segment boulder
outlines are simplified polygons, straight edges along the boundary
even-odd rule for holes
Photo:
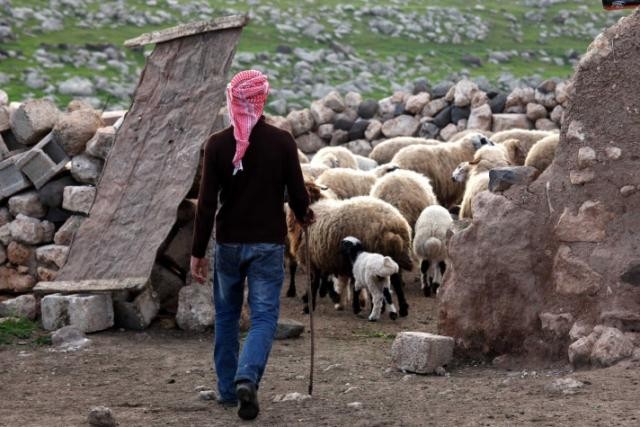
[[[538,177],[540,173],[536,168],[529,166],[509,166],[505,167],[500,167],[489,170],[489,190],[493,192],[503,192],[515,185],[528,185]]]
[[[534,124],[534,128],[537,130],[548,131],[555,131],[559,130],[559,126],[551,120],[547,118],[542,118],[537,120],[536,120]]]
[[[87,420],[89,425],[93,427],[116,427],[118,424],[115,418],[111,409],[103,406],[99,406],[91,409],[89,412]]]
[[[180,289],[185,286],[184,280],[174,272],[159,264],[155,264],[152,270],[150,278],[150,284],[157,295],[160,303],[160,308],[171,313],[176,313],[178,308],[178,298]]]
[[[422,92],[415,95],[410,96],[407,100],[405,104],[405,109],[408,113],[415,114],[421,113],[427,104],[430,100],[430,95],[426,92]]]
[[[148,287],[133,299],[133,301],[127,301],[116,299],[113,304],[114,316],[114,322],[117,327],[134,330],[142,330],[146,329],[157,315],[160,309],[160,304],[158,296],[151,287]]]
[[[407,115],[401,115],[385,122],[382,127],[382,133],[388,138],[400,136],[412,136],[416,134],[421,123],[415,117]]]
[[[570,247],[563,245],[558,249],[553,266],[553,274],[552,279],[555,286],[555,290],[559,295],[575,296],[588,295],[592,296],[598,293],[602,285],[602,276],[592,269],[588,263],[572,254]]]
[[[73,212],[77,212],[87,214],[89,213],[94,201],[96,193],[95,187],[89,186],[69,186],[64,188],[63,199],[63,208]]]
[[[420,332],[399,332],[393,343],[391,351],[392,362],[399,370],[422,374],[434,373],[437,368],[445,366],[451,362],[453,355],[454,343],[454,339],[449,337]]]
[[[15,218],[20,214],[31,217],[41,219],[46,215],[47,211],[46,207],[42,204],[36,191],[30,191],[10,197],[8,203],[10,212]]]
[[[310,111],[312,116],[314,120],[317,125],[321,125],[331,123],[334,117],[335,113],[332,109],[326,106],[320,101],[315,101],[311,103]]]
[[[324,97],[323,102],[325,106],[338,113],[343,112],[346,108],[344,100],[338,91],[332,91]]]
[[[534,122],[539,119],[546,118],[547,116],[547,112],[546,108],[542,105],[535,103],[528,103],[526,106],[526,115],[528,119]]]
[[[38,99],[34,100],[29,100],[23,103],[11,114],[10,123],[13,134],[19,143],[27,145],[33,145],[40,141],[53,128],[57,121],[60,113],[57,107],[52,101],[45,99]]]
[[[75,156],[85,151],[87,142],[95,135],[97,131],[103,124],[99,113],[93,110],[81,109],[67,113],[62,113],[53,130],[54,139],[63,149],[68,156]]]
[[[91,342],[86,337],[83,332],[74,326],[65,326],[53,332],[51,336],[52,345],[60,348],[66,351],[73,350],[77,350],[85,347]]]
[[[44,223],[37,219],[20,214],[19,213],[15,220],[8,225],[12,239],[28,245],[37,245],[43,243],[46,239]]]
[[[296,138],[296,143],[298,147],[303,153],[308,154],[314,153],[327,145],[317,134],[313,133],[306,133],[308,134],[301,135]]]
[[[176,316],[176,320],[179,327],[184,330],[198,332],[202,332],[213,327],[214,321],[214,308],[212,300],[212,287],[207,285],[194,284],[182,288],[179,293],[178,311]]]
[[[565,242],[600,242],[606,239],[606,230],[608,223],[615,217],[606,208],[601,201],[587,200],[580,207],[576,215],[568,208],[565,209],[559,219],[555,229],[555,233],[559,240]]]
[[[11,241],[7,247],[7,258],[10,263],[16,266],[29,266],[35,259],[35,252],[32,246],[25,245],[16,241]]]
[[[309,109],[304,109],[297,111],[292,111],[287,115],[287,119],[292,129],[294,137],[297,137],[311,131],[315,125],[314,118]]]
[[[459,130],[455,124],[451,123],[440,130],[440,137],[445,141],[449,141],[453,136],[459,132]]]
[[[377,113],[379,108],[379,104],[376,100],[368,99],[359,104],[357,111],[358,116],[364,119],[370,119],[374,117]]]
[[[443,98],[440,98],[432,100],[426,104],[422,111],[422,116],[433,117],[437,114],[444,109],[449,106],[448,102]]]
[[[360,105],[363,101],[362,95],[360,93],[351,91],[345,95],[344,99],[344,103],[346,107],[357,111]]]
[[[463,79],[456,84],[454,94],[454,98],[453,102],[455,106],[460,107],[465,107],[470,105],[472,99],[475,94],[479,89],[477,85],[471,81],[466,79]]]
[[[348,137],[350,141],[361,139],[365,139],[365,133],[369,125],[369,120],[357,120],[348,131]]]
[[[365,138],[369,141],[374,141],[382,136],[382,123],[378,120],[372,119],[374,120],[369,121],[369,125],[365,131]]]
[[[601,326],[597,326],[592,334],[599,334],[593,346],[591,357],[591,363],[596,366],[605,367],[611,366],[622,360],[631,356],[633,352],[634,348],[633,342],[624,334],[619,330],[615,328]]]
[[[552,336],[556,338],[563,338],[567,336],[572,326],[573,320],[573,316],[569,313],[561,313],[557,314],[546,312],[539,315],[542,330],[549,333]]]

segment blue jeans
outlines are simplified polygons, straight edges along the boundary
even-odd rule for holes
[[[280,294],[284,277],[284,244],[256,243],[254,244],[216,244],[214,259],[214,285],[213,296],[215,308],[215,319],[214,360],[220,397],[224,401],[236,402],[235,383],[244,380],[259,384],[265,368],[275,335],[280,305]],[[248,283],[248,303],[250,310],[251,326],[239,356],[239,321],[242,309],[245,277]]]

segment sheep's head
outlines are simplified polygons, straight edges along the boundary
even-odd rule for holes
[[[492,141],[483,135],[479,133],[478,133],[471,136],[471,141],[475,150],[477,150],[484,146],[490,146],[495,145]]]
[[[454,182],[463,183],[465,182],[468,176],[471,166],[469,162],[461,162],[456,168],[453,172],[452,175],[452,179]]]
[[[330,168],[336,168],[340,167],[340,162],[338,158],[335,154],[331,153],[326,153],[322,159],[322,164]]]
[[[354,263],[358,255],[364,250],[362,242],[354,236],[349,236],[341,240],[340,246],[340,250],[343,256],[345,256],[349,261],[352,265]]]

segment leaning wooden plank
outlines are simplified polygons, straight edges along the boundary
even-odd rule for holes
[[[34,288],[34,292],[42,294],[53,293],[68,293],[91,292],[104,292],[127,291],[138,292],[142,291],[148,282],[148,278],[125,278],[127,279],[95,280],[67,281],[39,282]]]
[[[131,107],[118,131],[98,186],[95,201],[89,214],[75,234],[66,263],[58,273],[57,281],[71,281],[95,279],[120,279],[134,277],[149,277],[159,248],[175,223],[178,207],[192,186],[198,165],[201,146],[215,129],[215,118],[225,99],[227,75],[242,28],[229,29],[202,33],[155,45],[154,50],[148,58]]]
[[[125,41],[124,45],[129,48],[138,47],[149,44],[159,43],[203,33],[241,27],[245,26],[248,22],[249,18],[245,15],[232,15],[223,17],[210,21],[204,21],[185,24],[167,29],[144,34],[135,38]]]

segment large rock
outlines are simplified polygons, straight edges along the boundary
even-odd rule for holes
[[[33,247],[20,243],[16,241],[11,241],[7,247],[7,258],[10,263],[16,266],[29,266],[35,259],[35,252]]]
[[[296,143],[298,147],[303,153],[307,154],[316,152],[327,145],[325,141],[316,134],[314,133],[306,133],[308,134],[301,135],[296,138]]]
[[[35,321],[37,314],[37,307],[36,298],[32,295],[22,295],[18,297],[0,302],[0,317],[24,317]]]
[[[41,202],[37,192],[33,191],[28,191],[28,192],[19,194],[11,197],[8,204],[11,214],[16,217],[20,214],[41,219],[46,215],[47,211],[46,207]]]
[[[368,99],[361,103],[358,107],[357,112],[358,116],[365,119],[370,119],[374,117],[377,113],[379,108],[379,104],[376,100]]]
[[[314,101],[310,107],[310,111],[316,124],[320,125],[328,123],[331,123],[334,117],[335,113],[332,109],[326,106],[320,101]]]
[[[62,114],[61,115],[53,130],[54,139],[63,149],[68,156],[75,156],[85,151],[87,142],[95,135],[97,131],[103,124],[99,113],[93,110],[82,109]]]
[[[313,116],[309,109],[302,109],[304,110],[294,111],[290,112],[287,116],[287,119],[291,126],[293,132],[294,138],[311,131],[314,128],[315,124]]]
[[[157,294],[161,309],[162,309],[171,313],[176,313],[178,308],[178,298],[180,289],[186,285],[183,279],[171,270],[159,264],[155,264],[152,270],[150,278],[150,283],[153,289]]]
[[[619,330],[615,328],[599,326],[595,328],[593,333],[599,335],[593,346],[591,357],[591,363],[596,366],[606,367],[611,366],[622,360],[631,356],[633,352],[634,348],[633,342],[624,334]]]
[[[472,99],[475,94],[479,89],[477,85],[469,80],[463,79],[456,84],[454,94],[454,105],[458,107],[465,107],[470,105]]]
[[[525,129],[531,129],[531,123],[525,114],[493,114],[493,126],[492,131],[497,132],[516,128]]]
[[[112,126],[107,126],[97,130],[94,136],[87,142],[86,149],[86,153],[90,155],[105,160],[115,140],[116,129]]]
[[[640,287],[622,282],[621,277],[638,263],[637,232],[640,227],[640,198],[622,194],[620,188],[637,184],[631,177],[636,176],[640,134],[637,118],[623,109],[611,110],[611,100],[615,99],[621,105],[635,105],[640,94],[635,79],[640,63],[635,44],[640,37],[640,11],[635,11],[598,37],[576,67],[576,73],[568,87],[562,128],[554,162],[540,177],[528,185],[515,185],[499,195],[489,192],[480,192],[473,201],[474,216],[472,223],[452,236],[449,243],[450,261],[439,296],[438,331],[455,338],[462,355],[520,353],[540,358],[571,357],[572,361],[590,361],[596,341],[584,336],[573,342],[567,353],[568,339],[548,339],[555,335],[553,322],[541,323],[540,313],[571,314],[576,323],[592,324],[606,313],[617,312],[640,313]],[[516,103],[514,95],[510,106],[523,108],[535,99],[535,92],[526,91]],[[589,171],[592,178],[574,186],[575,172]],[[619,355],[628,354],[628,347],[619,339],[620,350]],[[599,355],[592,360],[602,361],[612,360]],[[595,201],[585,207],[581,215],[580,210],[586,201]],[[615,62],[611,47],[615,39]],[[563,215],[562,225],[556,229]]]
[[[15,220],[9,224],[9,229],[13,240],[29,245],[37,245],[46,241],[46,231],[43,223],[37,219],[20,214],[19,213]]]
[[[41,264],[59,269],[63,266],[66,261],[68,254],[69,250],[69,246],[55,245],[46,245],[37,248],[35,252],[37,261]]]
[[[484,104],[476,108],[473,108],[470,113],[467,124],[467,129],[476,129],[489,131],[492,127],[492,112],[490,107],[488,104]]]
[[[30,145],[36,144],[53,128],[57,121],[60,113],[57,107],[52,101],[44,99],[28,100],[20,105],[11,115],[10,123],[12,131],[18,141],[23,144]]]
[[[34,277],[26,272],[21,272],[16,269],[5,266],[0,266],[0,291],[4,291],[18,293],[25,293],[31,291],[35,285],[36,281]]]
[[[176,321],[179,327],[184,330],[197,332],[201,332],[213,327],[214,321],[214,308],[212,300],[212,289],[210,285],[193,284],[182,288],[179,293],[178,312],[176,316]]]
[[[335,112],[339,113],[344,111],[346,107],[345,102],[343,98],[338,91],[332,91],[328,94],[327,94],[323,100],[324,105],[329,108]]]
[[[430,96],[428,92],[423,92],[416,95],[413,95],[408,98],[405,104],[405,110],[412,114],[416,114],[421,113],[424,108],[430,100]]]
[[[393,364],[400,370],[410,372],[422,374],[434,373],[437,369],[449,364],[453,357],[454,339],[449,337],[420,332],[400,332],[396,337],[392,345],[391,354]]]
[[[114,317],[112,297],[108,294],[97,294],[93,295],[79,294],[70,295],[52,294],[44,297],[41,301],[42,320],[43,328],[47,330],[55,330],[70,325],[74,326],[84,333],[95,332],[111,328],[114,324]]]
[[[388,138],[400,136],[412,136],[416,134],[421,123],[415,117],[407,115],[401,115],[385,122],[382,127],[382,133]]]
[[[96,193],[95,187],[89,186],[69,186],[64,188],[63,199],[63,208],[73,212],[76,212],[88,214],[89,213],[94,201]]]

